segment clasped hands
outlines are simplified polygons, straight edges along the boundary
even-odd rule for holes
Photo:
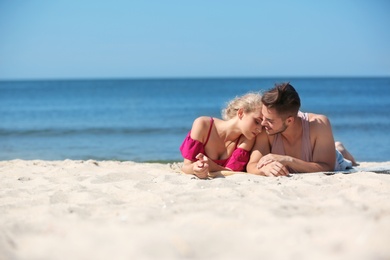
[[[257,168],[260,169],[265,176],[289,176],[289,171],[283,163],[287,162],[286,161],[286,156],[279,155],[273,154],[267,154],[260,159],[257,165]],[[193,165],[194,175],[201,179],[205,179],[209,177],[210,172],[209,165],[209,161],[208,157],[201,153],[196,156],[197,161]]]
[[[286,164],[286,156],[273,154],[267,154],[261,158],[257,164],[257,169],[261,169],[261,172],[266,176],[288,176],[289,172],[287,168],[284,164],[285,162]]]
[[[200,153],[195,157],[197,160],[193,165],[193,167],[194,175],[201,179],[205,179],[208,178],[209,174],[209,168],[208,157],[201,153]]]

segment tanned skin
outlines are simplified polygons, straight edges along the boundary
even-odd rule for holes
[[[312,150],[313,162],[309,162],[302,160],[302,125],[301,118],[296,115],[285,118],[278,114],[275,109],[264,106],[262,108],[263,119],[262,124],[265,130],[257,136],[255,144],[252,151],[250,160],[247,166],[247,172],[265,176],[284,176],[289,174],[288,167],[297,172],[303,173],[308,172],[333,171],[335,166],[336,155],[334,139],[330,122],[326,116],[318,114],[309,113],[310,135],[310,139]],[[279,155],[270,153],[274,137],[277,132],[281,134],[286,155]]]

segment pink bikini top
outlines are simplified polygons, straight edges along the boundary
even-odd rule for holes
[[[196,156],[200,153],[207,155],[205,152],[205,147],[209,139],[214,121],[212,117],[210,121],[211,122],[210,126],[206,140],[204,144],[197,140],[192,139],[190,135],[191,130],[187,135],[182,144],[180,148],[181,153],[184,158],[193,161],[197,161]],[[237,148],[237,144],[232,154],[229,158],[221,160],[212,160],[219,165],[230,169],[233,171],[245,171],[246,164],[248,163],[250,156],[250,152],[245,150],[241,148]]]

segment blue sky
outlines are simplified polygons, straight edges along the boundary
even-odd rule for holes
[[[382,0],[279,1],[202,1],[147,1],[35,0],[0,0],[0,79],[46,79],[123,78],[220,77],[329,76],[390,76],[390,1]]]

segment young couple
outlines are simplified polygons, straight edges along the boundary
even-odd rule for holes
[[[284,176],[296,172],[311,172],[344,170],[357,164],[353,157],[339,141],[335,143],[330,123],[326,116],[317,114],[305,113],[300,112],[300,98],[294,87],[287,83],[282,83],[267,91],[262,95],[258,93],[250,93],[233,99],[222,112],[223,119],[208,117],[198,117],[193,123],[192,128],[184,140],[180,148],[184,161],[182,168],[183,173],[195,175],[200,178],[214,177],[231,173],[237,171],[245,171],[249,173],[266,176]]]

